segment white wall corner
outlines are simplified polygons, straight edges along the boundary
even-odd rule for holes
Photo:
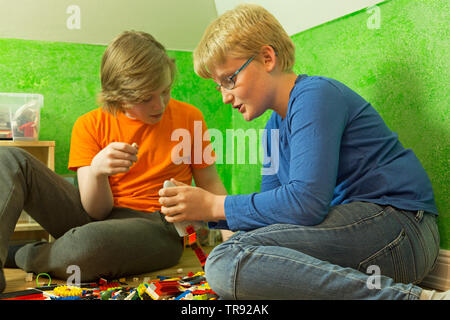
[[[232,9],[239,4],[244,3],[253,3],[261,5],[273,14],[280,22],[286,31],[290,36],[349,14],[375,5],[386,0],[295,0],[294,0],[215,0],[217,14],[220,15],[226,11]]]

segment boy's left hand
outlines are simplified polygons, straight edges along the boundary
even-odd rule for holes
[[[165,188],[159,190],[159,201],[162,206],[160,212],[164,214],[167,221],[172,223],[187,220],[201,220],[206,221],[219,220],[214,215],[214,208],[218,201],[220,196],[215,195],[201,188],[187,185],[174,179],[170,179],[177,187]]]

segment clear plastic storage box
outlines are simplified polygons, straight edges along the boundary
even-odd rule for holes
[[[40,122],[40,110],[43,106],[44,97],[40,94],[12,93],[0,93],[0,140],[14,140],[21,141],[25,140],[29,141],[38,140],[39,136]]]

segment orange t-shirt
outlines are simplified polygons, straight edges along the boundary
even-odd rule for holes
[[[89,166],[94,156],[112,142],[137,143],[139,147],[137,156],[138,160],[127,173],[113,175],[109,177],[109,181],[114,199],[114,206],[131,208],[140,211],[152,212],[160,209],[159,197],[158,192],[162,187],[164,181],[173,178],[189,185],[192,183],[192,168],[204,168],[212,164],[215,156],[208,134],[204,137],[207,128],[201,111],[189,104],[172,99],[171,98],[160,121],[153,125],[129,118],[119,111],[115,117],[102,109],[98,108],[78,118],[74,125],[72,133],[68,169],[75,171],[80,167]],[[211,157],[203,156],[203,152]]]

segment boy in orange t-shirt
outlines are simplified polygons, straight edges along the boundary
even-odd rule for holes
[[[160,213],[159,192],[165,180],[173,179],[179,185],[191,185],[193,177],[197,188],[203,190],[205,195],[227,193],[214,167],[214,154],[208,139],[203,139],[207,129],[202,113],[194,106],[169,98],[175,73],[175,64],[168,56],[163,46],[146,32],[123,32],[111,42],[104,53],[101,66],[102,90],[99,97],[102,106],[80,117],[73,127],[68,168],[77,172],[79,190],[50,170],[28,153],[18,148],[0,147],[0,166],[2,189],[11,191],[0,194],[0,206],[4,204],[0,217],[0,266],[21,268],[27,272],[46,273],[64,279],[68,277],[67,266],[74,265],[79,267],[81,281],[93,281],[100,277],[115,278],[127,275],[144,273],[171,266],[177,263],[182,253],[182,240],[171,223]],[[38,242],[7,250],[7,242],[23,208],[56,239],[52,243]],[[2,267],[0,269],[0,293],[5,287]],[[192,147],[188,151],[179,145]]]
[[[153,212],[160,209],[158,191],[162,188],[164,180],[175,179],[186,184],[191,184],[193,171],[206,168],[212,164],[202,160],[199,164],[194,162],[194,147],[192,147],[190,157],[180,164],[176,164],[183,151],[176,152],[176,147],[181,143],[171,135],[175,130],[186,129],[189,134],[190,142],[192,146],[196,143],[194,139],[194,125],[203,130],[196,134],[202,137],[207,128],[203,117],[200,111],[191,105],[170,98],[160,121],[154,124],[148,124],[136,119],[132,119],[122,112],[118,112],[115,116],[106,112],[102,108],[98,108],[80,117],[76,122],[73,128],[69,162],[69,169],[76,171],[80,167],[90,166],[93,158],[103,149],[107,148],[109,144],[120,141],[130,146],[134,143],[138,144],[137,162],[132,165],[129,171],[109,176],[109,182],[115,207],[125,207],[144,212]],[[202,141],[201,153],[211,142]]]

